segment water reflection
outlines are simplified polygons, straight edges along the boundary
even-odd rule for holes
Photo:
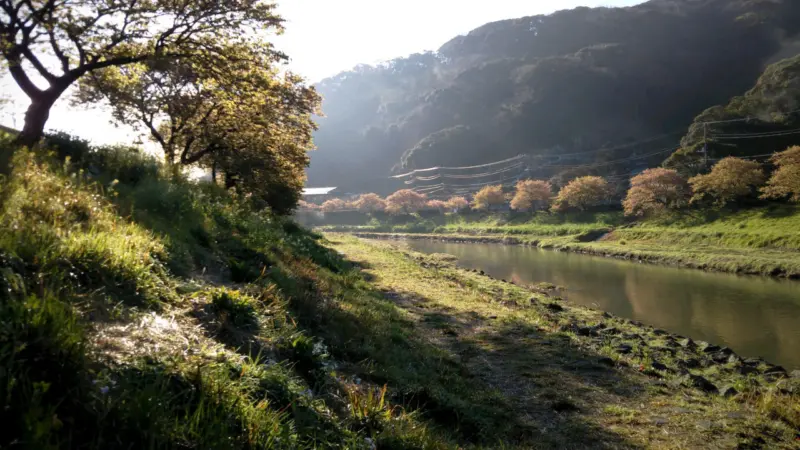
[[[567,288],[567,297],[569,301],[603,310],[698,339],[729,346],[744,356],[760,356],[789,368],[800,368],[800,282],[738,276],[641,264],[597,257],[494,244],[464,244],[409,240],[409,246],[419,251],[445,253],[457,256],[462,266],[481,269],[494,276],[522,283],[550,282]]]

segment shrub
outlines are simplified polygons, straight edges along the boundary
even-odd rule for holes
[[[625,215],[648,215],[657,214],[669,209],[679,208],[687,204],[690,194],[690,188],[688,182],[674,170],[661,168],[648,169],[631,179],[631,186],[623,203]]]
[[[782,198],[789,197],[792,202],[800,202],[800,146],[792,146],[786,150],[772,156],[771,161],[777,168],[762,191],[762,198]]]
[[[396,192],[386,198],[387,206],[386,211],[393,214],[408,213],[412,213],[423,209],[426,205],[426,196],[409,189],[404,189]]]
[[[426,204],[426,209],[429,210],[443,212],[448,209],[448,205],[445,201],[437,200],[429,200]]]
[[[611,189],[608,183],[604,178],[596,176],[583,176],[575,179],[571,181],[559,191],[552,208],[555,211],[563,211],[570,208],[574,208],[582,211],[588,208],[601,205],[608,199],[611,193]]]
[[[506,201],[501,185],[493,185],[491,186],[485,186],[475,194],[473,201],[473,208],[480,210],[486,210],[498,206],[503,205]]]
[[[707,198],[713,198],[716,204],[723,205],[739,198],[753,194],[765,181],[765,176],[760,164],[756,162],[733,157],[727,157],[716,163],[709,174],[699,175],[688,180],[693,190],[692,202],[702,201]]]
[[[316,211],[320,210],[320,206],[316,204],[304,201],[305,200],[299,200],[298,203],[298,210],[301,211]]]
[[[321,206],[321,210],[324,212],[328,212],[341,211],[347,209],[347,204],[344,200],[340,199],[331,199],[324,202]]]
[[[448,209],[456,211],[462,210],[468,207],[469,203],[466,198],[459,196],[453,196],[446,202]]]
[[[365,212],[383,212],[386,208],[386,201],[376,194],[374,193],[368,193],[360,196],[354,203],[355,208],[360,211]]]
[[[550,183],[542,180],[522,180],[517,183],[515,194],[511,201],[511,208],[517,210],[527,210],[538,204],[544,205],[545,207],[549,206],[550,201],[552,194],[552,187]]]
[[[221,323],[228,323],[241,330],[251,330],[257,327],[258,322],[253,304],[255,300],[251,297],[236,290],[232,290],[220,288],[212,292],[212,309],[219,316]]]

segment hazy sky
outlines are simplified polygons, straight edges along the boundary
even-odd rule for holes
[[[291,57],[290,69],[304,76],[312,83],[362,63],[374,63],[417,52],[436,49],[450,39],[488,22],[537,14],[543,14],[579,6],[627,6],[642,2],[640,0],[415,0],[278,0],[280,13],[286,20],[286,32],[275,40],[277,46]],[[115,128],[109,121],[109,116],[101,107],[90,110],[72,108],[65,97],[54,106],[47,128],[68,131],[99,143],[130,142],[134,134],[131,130]],[[9,77],[3,77],[0,91],[6,96],[11,96],[14,102],[0,113],[0,124],[20,127],[27,100]]]

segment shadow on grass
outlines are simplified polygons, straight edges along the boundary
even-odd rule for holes
[[[487,319],[474,312],[462,312],[438,307],[428,298],[409,298],[401,293],[382,292],[369,285],[355,269],[338,276],[301,270],[299,262],[291,271],[290,279],[273,278],[290,296],[290,309],[300,326],[327,343],[334,358],[342,363],[339,371],[377,385],[388,384],[392,401],[420,414],[464,443],[491,445],[505,444],[549,448],[631,448],[635,446],[622,437],[587,420],[608,402],[633,395],[644,387],[636,385],[613,370],[596,363],[598,356],[573,347],[566,337],[548,336],[527,324],[511,323],[487,327]],[[353,263],[342,260],[341,265],[353,267]]]

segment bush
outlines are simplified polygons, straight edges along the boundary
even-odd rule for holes
[[[677,171],[670,169],[657,168],[648,169],[631,179],[631,186],[623,203],[625,215],[651,215],[661,213],[668,209],[680,208],[686,205],[690,196],[690,188],[686,180],[679,175]]]
[[[427,200],[426,196],[409,189],[406,189],[395,192],[386,198],[386,211],[392,214],[407,214],[416,212],[424,208]]]
[[[765,181],[765,176],[760,164],[756,162],[733,157],[727,157],[716,163],[709,174],[695,176],[688,181],[693,190],[692,202],[701,202],[708,198],[713,198],[715,203],[721,206],[740,198],[754,194]]]
[[[784,198],[788,197],[792,202],[800,202],[800,146],[792,146],[786,150],[772,156],[771,161],[777,168],[762,191],[762,198]]]
[[[588,208],[598,206],[607,201],[611,193],[611,189],[608,183],[604,178],[596,176],[585,176],[574,179],[560,190],[554,202],[552,209],[557,212],[561,212],[573,208],[583,211]]]
[[[360,196],[354,203],[355,208],[363,212],[383,212],[386,208],[386,201],[376,194],[372,193],[368,193]]]
[[[541,205],[548,208],[552,194],[552,187],[550,183],[542,180],[522,180],[517,183],[515,194],[511,201],[510,207],[515,210],[526,210],[530,209],[535,205]]]
[[[455,211],[459,211],[469,207],[469,203],[466,198],[459,196],[454,196],[448,199],[446,203],[448,208]]]
[[[474,195],[473,204],[473,208],[480,210],[485,210],[505,204],[506,199],[501,185],[495,185],[491,186],[485,186]]]
[[[220,318],[221,322],[227,322],[231,324],[235,327],[242,330],[251,330],[257,327],[258,322],[254,306],[255,299],[236,290],[231,290],[223,288],[219,288],[212,292],[211,299],[212,309]]]

